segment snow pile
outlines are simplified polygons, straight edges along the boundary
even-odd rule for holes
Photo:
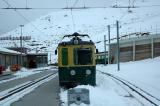
[[[27,68],[22,68],[21,70],[16,72],[14,75],[15,75],[19,78],[27,77],[28,76],[33,74],[40,73],[42,71],[29,70],[25,69]]]
[[[148,59],[140,61],[123,63],[120,63],[121,69],[120,71],[117,71],[117,66],[116,64],[106,65],[108,66],[101,65],[97,65],[97,69],[102,71],[104,72],[111,73],[133,83],[139,87],[153,95],[158,98],[160,98],[160,84],[159,86],[160,78],[160,70],[159,72],[160,57],[153,59]],[[137,102],[134,98],[128,96],[131,96],[120,86],[111,79],[102,74],[98,72],[97,71],[96,79],[97,77],[97,82],[96,80],[97,85],[96,87],[86,86],[79,86],[75,88],[84,88],[89,89],[90,93],[90,100],[91,104],[88,106],[141,106],[141,104]],[[60,96],[63,103],[63,106],[67,106],[67,91],[61,91]],[[86,106],[88,105],[82,104],[79,106]],[[74,103],[72,106],[76,106]]]
[[[123,100],[121,96],[120,98],[120,95],[116,95],[118,94],[114,91],[114,89],[105,84],[106,85],[102,85],[95,87],[94,87],[87,85],[89,86],[84,86],[84,85],[76,87],[77,88],[84,88],[89,89],[90,95],[90,106],[118,106],[116,105],[121,106],[127,106]],[[61,96],[61,98],[64,103],[64,104],[61,105],[63,106],[67,106],[67,91],[63,91],[65,92],[62,92],[60,96]],[[87,105],[82,103],[80,106],[89,106]],[[77,106],[76,104],[72,104],[71,106]],[[113,101],[113,97],[115,101],[116,100],[118,102]]]
[[[23,68],[19,71],[18,71],[13,75],[15,75],[19,78],[27,77],[28,76],[34,74],[39,73],[43,71],[51,69],[53,67],[39,67],[41,68],[29,69]]]
[[[133,62],[123,63],[120,64],[120,71],[117,71],[117,66],[116,64],[107,66],[100,66],[102,65],[97,66],[97,69],[101,70],[105,72],[108,72],[123,78],[135,84],[143,89],[144,89],[159,98],[160,98],[160,84],[159,86],[160,78],[160,72],[159,68],[160,62],[160,57],[158,57],[154,59],[148,59],[140,61]]]

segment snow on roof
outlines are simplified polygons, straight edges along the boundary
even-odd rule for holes
[[[120,43],[129,43],[135,41],[140,41],[144,40],[145,42],[145,40],[154,39],[160,39],[160,34],[151,34],[149,35],[137,37],[134,37],[123,39],[120,40]],[[115,42],[111,43],[112,44],[117,44],[116,40]]]
[[[16,51],[5,48],[0,47],[0,53],[5,54],[21,54],[21,53]],[[24,53],[23,52],[23,54],[24,54]]]
[[[48,55],[48,53],[29,53],[26,55],[38,55],[36,56],[41,55]]]

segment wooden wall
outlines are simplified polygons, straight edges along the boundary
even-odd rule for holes
[[[151,58],[151,44],[145,44],[141,45],[136,45],[135,50],[135,60],[140,60],[148,58]]]
[[[156,42],[158,43],[154,43],[154,57],[160,56],[160,42]]]
[[[120,44],[120,62],[125,62],[137,60],[141,60],[149,58],[152,58],[152,54],[154,58],[155,57],[156,57],[160,56],[160,39],[154,39],[153,42],[153,47],[152,45],[152,41],[151,39],[145,42],[137,41],[139,42],[131,42],[124,44]],[[114,62],[112,63],[116,63],[117,61],[117,46],[118,45],[114,44],[110,46],[110,52],[113,57],[114,55]],[[153,53],[152,50],[152,46],[153,48]],[[132,50],[136,49],[135,50],[135,51]]]
[[[120,48],[120,61],[123,62],[132,61],[133,59],[133,47],[129,46],[131,47],[126,47]]]

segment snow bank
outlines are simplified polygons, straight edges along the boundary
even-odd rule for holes
[[[160,84],[159,86],[160,78],[160,73],[159,69],[160,61],[160,57],[153,59],[148,59],[140,61],[133,62],[121,63],[120,65],[121,70],[119,71],[117,71],[117,66],[116,64],[106,65],[108,66],[101,65],[97,65],[97,69],[102,71],[105,72],[111,73],[129,81],[140,87],[144,90],[150,93],[155,96],[160,98],[160,92],[159,94],[160,88]],[[96,87],[88,86],[90,85],[85,86],[83,85],[75,87],[78,88],[84,88],[89,89],[90,93],[90,103],[92,103],[88,106],[141,106],[141,104],[129,95],[124,89],[111,79],[102,74],[98,72],[97,71],[96,79],[97,77],[97,82],[96,80],[97,85]],[[60,97],[61,101],[65,103],[61,104],[64,106],[67,106],[67,90],[61,90]],[[79,105],[82,106],[87,106],[89,105],[83,104]],[[77,106],[76,104],[72,104],[71,106]]]
[[[130,62],[124,63],[120,63],[120,71],[117,71],[117,65],[115,64],[106,66],[100,65],[97,66],[97,69],[102,71],[105,72],[111,73],[118,76],[123,78],[133,83],[138,86],[157,97],[160,98],[160,84],[159,86],[160,78],[160,71],[159,67],[160,63],[160,57],[158,57],[154,59],[148,59],[140,61]]]

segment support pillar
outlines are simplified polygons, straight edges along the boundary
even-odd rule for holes
[[[154,39],[152,37],[151,42],[151,57],[153,60],[154,56]]]
[[[135,55],[136,51],[135,53],[135,47],[136,45],[134,40],[133,43],[133,61],[135,61],[135,57],[136,53]]]

